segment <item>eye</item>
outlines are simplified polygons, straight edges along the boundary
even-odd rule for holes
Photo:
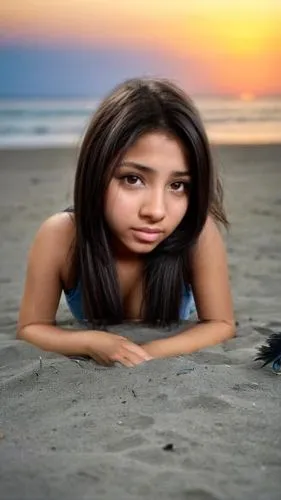
[[[181,181],[178,181],[171,184],[171,186],[172,190],[176,192],[188,192],[189,188],[189,183]]]
[[[138,176],[134,175],[128,175],[121,177],[121,179],[124,183],[124,184],[132,186],[136,185],[140,185],[138,183],[138,181],[142,182],[140,178]]]

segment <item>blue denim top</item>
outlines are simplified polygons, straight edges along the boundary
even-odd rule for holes
[[[82,298],[81,285],[79,281],[76,287],[71,289],[64,292],[67,304],[74,318],[80,322],[84,322],[85,320],[82,305]],[[192,313],[196,311],[195,303],[192,292],[190,286],[185,286],[183,292],[182,299],[180,307],[180,319],[185,320],[189,318]]]

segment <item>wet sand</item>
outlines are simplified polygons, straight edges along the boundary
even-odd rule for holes
[[[229,263],[237,323],[237,337],[226,343],[189,356],[165,360],[155,360],[133,369],[120,367],[104,368],[89,362],[78,364],[63,357],[45,353],[15,339],[15,326],[23,282],[28,248],[41,222],[48,216],[70,204],[76,152],[70,149],[0,152],[0,225],[1,229],[0,318],[0,498],[21,500],[42,499],[62,500],[91,499],[99,500],[148,498],[206,500],[222,499],[275,500],[280,499],[281,445],[280,400],[281,378],[253,361],[257,347],[263,343],[271,331],[281,331],[281,145],[271,146],[224,146],[214,148],[214,156],[221,168],[225,187],[226,205],[232,226],[226,238],[229,254]],[[169,335],[169,331],[154,330],[134,325],[120,325],[111,330],[134,337],[136,341]],[[70,315],[62,301],[58,316],[58,321],[67,326],[72,322]]]

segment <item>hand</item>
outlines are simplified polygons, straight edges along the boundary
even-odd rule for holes
[[[153,359],[151,355],[146,352],[143,348],[129,340],[125,337],[106,332],[87,332],[87,354],[94,359],[100,364],[107,366],[110,366],[116,362],[118,362],[127,367],[132,367],[149,360]]]

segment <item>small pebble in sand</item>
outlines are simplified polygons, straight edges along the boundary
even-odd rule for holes
[[[192,368],[184,368],[180,370],[180,371],[175,374],[178,376],[184,374],[186,374],[192,371],[194,371],[194,367],[190,367]]]
[[[173,443],[169,443],[163,447],[163,450],[166,451],[174,451],[174,447]]]
[[[123,422],[122,421],[118,421],[117,424],[119,425],[123,425]]]

